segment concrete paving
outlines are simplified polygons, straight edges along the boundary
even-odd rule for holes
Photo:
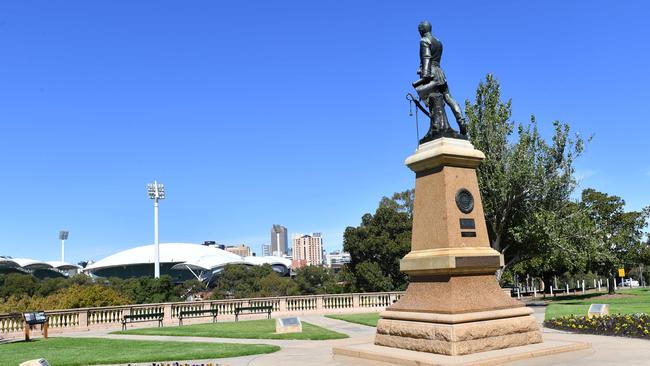
[[[109,330],[93,331],[61,335],[68,337],[93,337],[148,340],[224,343],[271,344],[280,346],[281,350],[271,354],[240,357],[219,360],[220,365],[237,366],[268,366],[272,365],[285,366],[323,365],[334,366],[361,365],[382,365],[382,362],[345,358],[333,360],[331,347],[369,343],[373,341],[375,328],[327,318],[320,315],[301,316],[304,321],[350,335],[348,339],[316,341],[292,340],[241,339],[193,337],[151,336],[127,335],[111,335]],[[646,340],[615,337],[574,334],[543,328],[544,338],[553,341],[587,342],[592,344],[592,349],[506,363],[505,366],[527,366],[566,365],[575,366],[650,365],[650,341]],[[541,306],[534,306],[535,316],[542,323],[545,308]]]

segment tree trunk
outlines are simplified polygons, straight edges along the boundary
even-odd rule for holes
[[[548,291],[550,296],[550,289],[553,285],[553,274],[551,273],[544,273],[543,275],[544,285],[545,283],[544,290],[544,296],[546,296],[546,293],[548,289]]]
[[[609,279],[608,294],[615,294],[615,283],[616,279],[612,272],[610,270],[609,275]]]

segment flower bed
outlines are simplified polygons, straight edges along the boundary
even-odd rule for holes
[[[629,337],[650,338],[650,315],[641,313],[639,314],[618,314],[599,317],[597,316],[589,319],[585,316],[577,316],[572,315],[568,317],[554,318],[545,322],[545,326],[551,328],[583,333],[620,336]]]

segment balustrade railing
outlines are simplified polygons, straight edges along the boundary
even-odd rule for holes
[[[282,314],[332,313],[343,312],[365,312],[382,310],[396,301],[402,296],[403,292],[383,292],[379,293],[356,293],[257,298],[217,300],[205,300],[205,301],[131,305],[46,311],[49,321],[50,330],[61,332],[86,330],[99,327],[118,327],[126,314],[141,314],[164,313],[164,324],[172,324],[176,322],[181,311],[211,309],[218,309],[219,316],[227,316],[234,315],[235,308],[241,306],[273,306],[273,313]],[[0,314],[0,335],[18,335],[25,329],[22,314]]]

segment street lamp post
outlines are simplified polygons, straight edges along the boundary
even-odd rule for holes
[[[60,232],[59,230],[59,240],[61,240],[61,262],[65,262],[65,254],[64,256],[65,248],[65,240],[67,240],[68,239],[69,231],[65,230],[61,230]]]
[[[165,192],[163,184],[158,184],[156,180],[154,183],[147,185],[148,195],[149,199],[154,199],[154,244],[155,252],[154,256],[155,258],[154,275],[155,279],[160,277],[160,256],[159,249],[158,226],[158,201],[165,198]]]

